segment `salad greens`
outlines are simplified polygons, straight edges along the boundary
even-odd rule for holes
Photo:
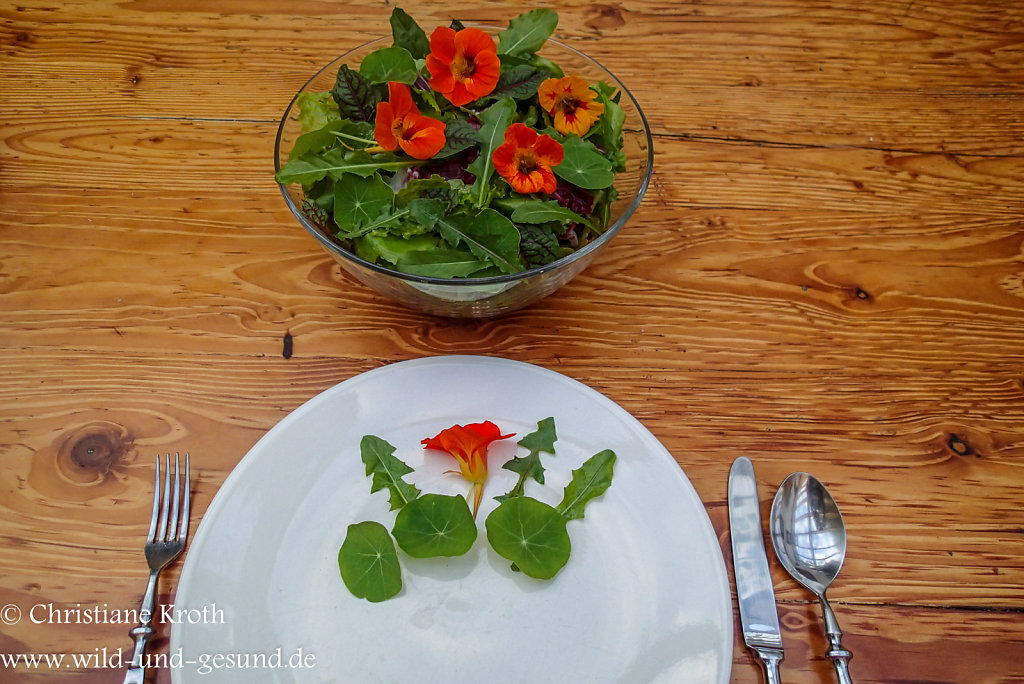
[[[537,579],[551,579],[567,562],[572,548],[564,520],[556,509],[545,503],[529,497],[517,496],[505,501],[489,515],[485,522],[488,541],[498,554],[513,562],[513,568]]]
[[[403,587],[398,548],[412,558],[458,557],[469,551],[477,540],[478,530],[466,497],[424,493],[403,479],[414,470],[394,456],[395,447],[376,436],[368,435],[361,440],[360,449],[367,476],[372,478],[371,493],[387,489],[391,508],[398,511],[391,533],[379,522],[367,521],[350,525],[337,557],[342,580],[354,596],[373,602],[383,601],[399,593]],[[575,470],[559,504],[555,507],[524,494],[527,479],[543,484],[545,469],[540,460],[541,453],[554,454],[554,444],[557,439],[554,418],[546,418],[538,423],[537,430],[523,437],[517,444],[529,453],[514,457],[502,466],[519,475],[517,483],[507,494],[495,497],[500,503],[485,520],[486,538],[494,551],[511,562],[513,569],[535,579],[551,579],[569,561],[571,542],[567,527],[569,521],[582,518],[586,504],[602,494],[611,484],[615,455],[611,450],[600,451]]]
[[[419,495],[419,490],[402,479],[404,475],[414,472],[405,463],[393,456],[395,448],[382,439],[372,435],[367,435],[360,441],[361,457],[366,467],[366,474],[372,477],[371,493],[387,488],[391,494],[389,500],[392,510],[400,509]]]
[[[358,65],[340,65],[331,91],[301,93],[297,100],[302,131],[275,177],[280,184],[301,184],[304,200],[300,209],[309,221],[348,250],[366,260],[404,273],[441,278],[479,278],[519,272],[556,261],[585,245],[607,230],[616,174],[624,169],[622,93],[604,81],[589,83],[538,54],[558,25],[556,11],[536,8],[515,18],[495,36],[455,21],[428,34],[404,11],[395,7],[390,18],[392,44],[369,52]]]
[[[444,556],[458,556],[467,552],[477,537],[477,529],[467,501],[464,497],[433,494],[424,494],[401,509],[397,516],[393,532],[400,547],[411,556],[421,558]]]
[[[347,535],[339,551],[339,566],[343,580],[351,592],[357,597],[373,602],[383,601],[398,593],[402,587],[401,571],[394,545],[384,526],[377,522],[366,521],[349,526]]]

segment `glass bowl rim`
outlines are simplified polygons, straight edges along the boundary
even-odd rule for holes
[[[638,207],[648,188],[652,176],[653,158],[653,141],[648,121],[637,100],[616,75],[591,56],[555,38],[549,38],[547,42],[574,53],[603,70],[631,102],[639,117],[647,147],[645,171],[633,198],[620,216],[598,237],[579,249],[550,263],[514,273],[479,278],[461,277],[445,278],[417,275],[394,270],[366,260],[340,246],[315,227],[296,204],[288,191],[288,184],[278,183],[279,188],[291,212],[304,228],[332,255],[339,256],[363,268],[401,280],[423,284],[451,286],[474,286],[511,283],[558,270],[594,253],[610,240],[622,228]],[[382,35],[347,50],[317,70],[301,87],[292,98],[285,110],[278,127],[274,149],[275,173],[281,170],[281,142],[285,127],[300,95],[329,69],[348,56],[380,42],[393,38],[389,35]],[[494,32],[501,28],[483,25],[474,26]]]

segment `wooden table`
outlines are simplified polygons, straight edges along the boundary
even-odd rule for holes
[[[1024,683],[1024,2],[1011,0],[587,2],[561,2],[558,35],[612,68],[645,108],[655,139],[655,176],[636,217],[589,269],[553,297],[505,317],[475,321],[432,318],[399,308],[347,278],[290,216],[272,179],[273,140],[280,113],[312,70],[385,28],[392,3],[204,0],[52,2],[25,0],[0,7],[0,606],[134,607],[145,583],[141,544],[147,524],[154,454],[190,451],[196,472],[194,521],[198,521],[229,472],[266,431],[313,395],[361,372],[404,359],[446,354],[499,355],[556,370],[601,391],[642,421],[674,455],[705,503],[731,571],[726,499],[728,469],[740,454],[754,459],[765,514],[776,486],[793,470],[810,470],[831,487],[850,530],[847,562],[832,593],[857,682]],[[832,683],[817,607],[771,556],[786,647],[785,682]],[[0,653],[92,653],[128,646],[125,626],[22,622],[0,626]],[[3,682],[120,682],[120,672],[22,667],[0,673]],[[501,25],[529,5],[496,1],[455,12],[466,21]],[[737,635],[732,682],[759,682],[761,676]],[[428,27],[452,18],[436,4],[409,0],[403,7]],[[171,600],[181,563],[160,584],[161,601]]]

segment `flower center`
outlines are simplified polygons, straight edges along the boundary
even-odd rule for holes
[[[397,118],[397,117],[393,120],[391,128],[393,136],[396,138],[403,138],[405,131],[404,118]]]
[[[581,105],[580,101],[568,94],[564,94],[558,97],[555,107],[561,110],[564,115],[573,115]]]
[[[533,150],[518,150],[516,157],[516,167],[519,173],[524,175],[528,175],[535,171],[540,166]]]
[[[451,64],[451,72],[454,78],[459,81],[463,81],[473,76],[475,69],[475,65],[472,59],[461,53],[456,55]]]

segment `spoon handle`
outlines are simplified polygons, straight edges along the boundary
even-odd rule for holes
[[[839,684],[853,684],[848,667],[848,662],[854,656],[851,652],[843,647],[841,642],[842,634],[837,620],[826,598],[821,596],[821,602],[830,649],[825,653],[834,666]]]

